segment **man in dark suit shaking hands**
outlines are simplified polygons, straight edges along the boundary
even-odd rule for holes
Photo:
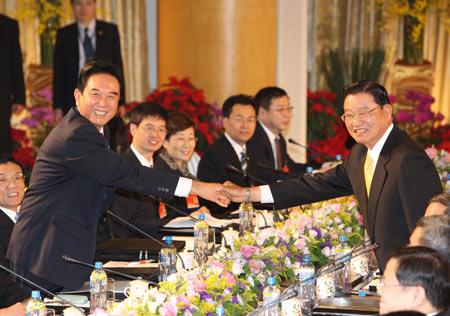
[[[357,143],[353,147],[349,156],[343,164],[321,174],[308,175],[278,183],[250,189],[251,200],[266,203],[274,202],[276,208],[280,209],[295,205],[309,203],[352,194],[357,198],[367,231],[372,241],[381,245],[376,253],[379,266],[383,270],[388,259],[389,253],[392,249],[406,245],[418,219],[423,216],[427,204],[431,197],[441,192],[442,188],[435,167],[424,151],[404,132],[392,123],[392,108],[385,87],[373,82],[359,82],[344,88],[344,113],[342,117],[350,134]],[[233,201],[242,201],[248,189],[232,187],[229,190]]]
[[[160,197],[187,196],[191,193],[216,202],[224,206],[228,205],[229,201],[220,184],[204,183],[173,175],[165,174],[157,170],[131,163],[109,149],[107,140],[108,130],[105,125],[116,114],[120,92],[119,80],[121,71],[111,62],[93,61],[84,66],[80,73],[78,83],[74,93],[76,104],[50,134],[40,148],[21,210],[19,219],[13,230],[7,256],[17,271],[50,290],[57,290],[62,287],[73,289],[79,288],[89,275],[90,269],[66,263],[62,260],[62,255],[66,254],[76,259],[92,263],[94,259],[96,229],[99,218],[110,205],[115,187],[153,195]]]

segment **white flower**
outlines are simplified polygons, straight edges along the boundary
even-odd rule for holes
[[[252,287],[254,286],[254,280],[252,276],[250,274],[247,278],[247,280]]]

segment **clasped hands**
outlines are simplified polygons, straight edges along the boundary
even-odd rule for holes
[[[214,202],[223,207],[227,207],[231,202],[242,202],[245,200],[246,188],[237,185],[229,181],[224,182],[223,184],[217,183],[210,183],[195,181],[193,181],[192,190],[191,192],[203,198]]]

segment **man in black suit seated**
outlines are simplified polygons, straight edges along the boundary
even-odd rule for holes
[[[393,111],[386,89],[378,83],[361,81],[344,88],[344,113],[342,117],[350,134],[357,143],[353,147],[349,156],[342,164],[325,172],[312,175],[307,174],[296,178],[260,187],[230,189],[233,201],[238,202],[244,200],[246,194],[250,193],[252,202],[273,203],[276,209],[286,208],[301,204],[305,204],[353,194],[358,201],[366,229],[372,241],[377,243],[381,246],[375,251],[380,269],[384,270],[390,250],[406,245],[416,223],[423,215],[427,204],[431,197],[443,191],[435,166],[423,149],[404,132],[393,124]]]
[[[7,156],[11,154],[12,148],[12,141],[10,123],[11,112],[16,110],[20,111],[24,107],[25,101],[25,88],[22,65],[22,57],[19,39],[19,29],[18,22],[0,13],[0,37],[2,45],[0,51],[0,156],[4,155]]]
[[[258,171],[257,175],[268,183],[277,182],[275,181],[291,178],[304,173],[306,165],[294,162],[287,152],[287,148],[286,141],[282,133],[288,128],[291,121],[293,108],[290,103],[289,97],[285,91],[278,87],[265,87],[255,95],[254,100],[258,114],[258,121],[255,132],[253,136],[248,143],[249,151],[254,152],[258,159]]]
[[[25,188],[24,177],[20,166],[4,157],[0,162],[0,265],[8,266],[6,259],[6,254],[10,240],[12,231],[17,218],[17,212],[24,195]],[[11,277],[1,270],[0,277],[0,307],[6,307],[15,303],[23,300],[30,296],[30,294],[13,281]],[[0,316],[2,312],[0,309]]]
[[[199,163],[198,172],[198,178],[203,181],[210,182],[217,182],[222,183],[228,180],[238,185],[246,187],[252,185],[254,181],[249,177],[244,174],[248,173],[250,176],[256,174],[257,164],[259,160],[255,153],[248,150],[247,142],[254,135],[256,123],[256,111],[255,106],[251,97],[243,94],[229,97],[225,101],[222,107],[223,117],[224,135],[212,144],[207,150]],[[218,214],[224,213],[227,209],[219,207],[208,202],[204,202],[213,213]],[[238,209],[238,204],[231,204],[228,209]],[[229,166],[238,170],[239,171],[232,170]]]
[[[91,269],[65,262],[61,259],[64,254],[81,261],[93,263],[95,251],[95,240],[97,224],[104,211],[110,207],[115,187],[163,197],[184,196],[193,193],[226,206],[229,202],[227,195],[223,193],[223,186],[219,184],[205,183],[163,173],[154,169],[130,163],[109,148],[107,122],[116,114],[120,92],[120,71],[112,62],[100,61],[92,61],[84,66],[80,73],[77,88],[74,92],[77,106],[71,109],[56,128],[47,137],[39,151],[31,177],[30,183],[20,210],[20,216],[13,230],[7,256],[16,271],[51,291],[56,291],[63,287],[70,289],[78,289],[89,276]]]
[[[59,123],[64,115],[75,105],[73,96],[73,92],[77,84],[78,73],[87,61],[94,59],[99,60],[107,60],[112,62],[119,67],[122,74],[120,80],[120,94],[119,105],[125,104],[125,88],[123,74],[120,39],[117,25],[96,19],[96,0],[71,0],[73,12],[76,22],[60,28],[57,33],[55,46],[53,72],[53,103],[55,122]],[[110,143],[112,149],[116,151],[116,139],[115,135],[117,128],[120,123],[120,118],[116,116],[108,123],[111,132]],[[117,112],[122,113],[122,106],[120,106]]]
[[[175,174],[163,159],[157,154],[166,138],[168,121],[168,115],[165,109],[155,103],[141,103],[131,110],[130,117],[130,132],[133,138],[130,148],[122,155],[124,159],[134,164],[157,169],[163,172]],[[111,207],[111,211],[145,232],[155,237],[160,237],[159,228],[171,220],[180,215],[165,205],[168,204],[181,208],[186,209],[185,205],[181,206],[177,204],[177,199],[184,200],[184,198],[165,199],[161,202],[156,201],[155,198],[145,194],[122,189],[117,189],[113,203]],[[144,236],[119,222],[111,218],[110,222],[113,237],[118,238],[143,238]]]
[[[450,272],[448,264],[435,250],[426,247],[419,246],[399,249],[393,252],[388,262],[383,275],[382,283],[378,288],[378,292],[381,296],[379,309],[380,315],[400,311],[413,311],[422,313],[425,315],[447,315],[450,307]]]

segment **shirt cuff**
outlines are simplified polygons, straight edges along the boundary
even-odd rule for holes
[[[188,197],[192,187],[192,179],[184,178],[185,177],[180,177],[176,187],[174,195],[180,197]]]
[[[269,185],[263,185],[259,187],[260,189],[261,199],[261,203],[265,203],[269,204],[270,203],[274,203],[274,199]]]

